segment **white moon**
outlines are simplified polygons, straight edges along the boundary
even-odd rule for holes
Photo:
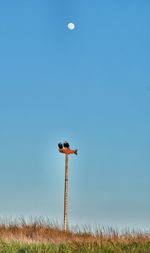
[[[75,29],[75,24],[73,23],[68,23],[68,29],[73,30]]]

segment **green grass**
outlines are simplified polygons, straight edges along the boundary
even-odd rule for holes
[[[81,230],[78,228],[75,230],[69,230],[65,233],[61,227],[50,222],[45,222],[42,220],[37,220],[27,223],[24,219],[20,219],[22,220],[18,222],[0,222],[0,253],[150,253],[150,232],[132,231],[125,231],[120,234],[115,230],[110,227],[101,229],[97,229],[93,233],[89,228],[85,227]]]
[[[0,244],[0,253],[150,253],[150,242],[142,243],[120,243],[114,244],[111,242],[107,242],[99,244],[97,242],[89,243],[81,243],[61,244],[47,244],[49,243],[43,244],[29,244],[13,242],[7,242],[1,241]]]

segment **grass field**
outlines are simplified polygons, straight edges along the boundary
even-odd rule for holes
[[[125,232],[121,234],[111,228],[106,228],[102,230],[98,229],[96,232],[91,232],[89,228],[83,228],[82,231],[78,228],[73,230],[66,233],[57,225],[53,224],[49,222],[37,221],[26,223],[24,219],[22,219],[18,222],[1,222],[0,229],[0,253],[54,253],[79,253],[77,252],[86,253],[90,253],[94,252],[98,253],[150,253],[150,234],[141,232]]]
[[[38,244],[40,243],[34,244],[29,244],[13,242],[7,242],[1,241],[0,244],[0,252],[3,253],[62,253],[113,253],[150,253],[150,244],[149,242],[141,243],[118,243],[114,244],[110,242],[100,244],[95,242],[91,243],[81,243],[61,244],[48,244],[50,243],[44,244]]]

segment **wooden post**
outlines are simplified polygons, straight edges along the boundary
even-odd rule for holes
[[[68,222],[67,218],[68,212],[68,154],[66,154],[65,157],[65,178],[64,193],[64,231],[66,232],[68,228]]]

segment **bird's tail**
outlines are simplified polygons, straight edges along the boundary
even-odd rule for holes
[[[74,154],[78,155],[77,154],[79,153],[76,152],[78,152],[77,148],[74,152]]]

